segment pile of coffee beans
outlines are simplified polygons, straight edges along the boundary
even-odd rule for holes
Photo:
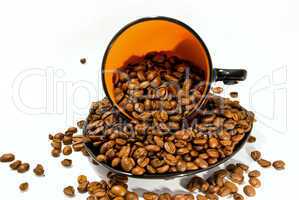
[[[171,56],[161,52],[151,52],[144,56],[139,58],[133,63],[131,63],[119,69],[115,72],[113,77],[114,91],[114,97],[117,103],[128,113],[135,119],[142,121],[156,121],[162,123],[171,122],[177,124],[183,117],[187,115],[195,108],[197,103],[202,99],[202,95],[205,88],[204,72],[200,69],[188,61],[181,59],[176,56]]]
[[[192,121],[177,119],[174,127],[172,122],[165,123],[161,122],[152,122],[128,121],[120,116],[117,110],[114,110],[109,100],[105,98],[101,101],[92,104],[88,118],[88,123],[86,129],[88,139],[91,141],[93,148],[99,150],[95,152],[97,161],[107,163],[113,167],[136,175],[151,174],[158,174],[188,171],[207,168],[233,153],[237,145],[244,139],[246,134],[251,130],[254,119],[253,113],[248,111],[241,107],[237,101],[232,101],[228,99],[212,95],[209,95],[205,106]]]

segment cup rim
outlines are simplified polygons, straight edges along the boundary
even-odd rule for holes
[[[106,95],[110,102],[114,104],[112,99],[109,94],[105,81],[105,66],[108,55],[113,45],[113,44],[118,38],[121,34],[131,27],[139,23],[141,23],[147,21],[159,20],[163,20],[178,24],[186,29],[195,36],[197,40],[201,43],[203,48],[204,48],[206,56],[207,56],[210,73],[210,75],[209,80],[205,80],[205,81],[209,81],[207,84],[206,93],[205,93],[203,98],[199,103],[196,108],[195,108],[185,117],[190,118],[192,118],[197,110],[206,102],[206,96],[210,90],[211,88],[211,84],[214,79],[214,73],[213,69],[212,60],[208,49],[206,45],[199,35],[198,35],[196,31],[191,28],[190,26],[183,22],[173,18],[164,16],[157,16],[155,17],[146,17],[140,18],[129,23],[123,27],[113,36],[106,49],[104,55],[102,62],[101,69],[101,76],[103,88]],[[128,119],[128,115],[127,117],[121,110],[120,112],[121,116],[126,118],[127,119]],[[112,106],[116,107],[118,106],[114,105]]]

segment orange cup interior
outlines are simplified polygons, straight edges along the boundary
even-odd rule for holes
[[[116,102],[114,97],[113,74],[117,69],[122,67],[136,56],[144,56],[146,53],[154,51],[169,51],[181,58],[188,60],[194,63],[195,65],[203,70],[205,74],[206,86],[204,92],[205,95],[209,88],[209,84],[211,80],[211,60],[207,49],[200,37],[189,27],[183,23],[171,18],[158,17],[156,18],[144,18],[131,23],[120,30],[112,40],[107,49],[104,58],[102,68],[102,80],[106,94],[117,108],[126,116],[131,119],[132,119]]]

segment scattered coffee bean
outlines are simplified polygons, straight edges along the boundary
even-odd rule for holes
[[[261,183],[259,179],[255,177],[251,177],[249,180],[250,185],[256,188],[257,188],[261,187]]]
[[[119,196],[123,196],[121,197],[125,196],[125,195],[127,191],[125,187],[121,185],[114,185],[113,187],[112,185],[111,191],[114,195]]]
[[[27,163],[23,163],[20,165],[19,166],[17,169],[18,172],[20,173],[24,173],[28,171],[30,167],[31,166]]]
[[[70,146],[65,146],[63,149],[63,153],[64,155],[68,155],[72,154],[72,147]]]
[[[249,137],[247,142],[249,143],[253,143],[256,142],[256,137],[255,136],[251,136]]]
[[[281,160],[277,160],[279,161],[274,161],[273,163],[273,167],[277,170],[284,170],[285,168],[285,162]]]
[[[250,186],[251,185],[246,185],[243,189],[244,193],[249,197],[252,197],[256,195],[256,191],[255,191],[254,187]]]
[[[18,160],[14,161],[14,162],[10,164],[10,168],[13,170],[17,170],[17,168],[23,163],[19,160]]]
[[[241,194],[237,193],[234,193],[233,196],[234,200],[244,200],[244,198]]]
[[[61,152],[62,151],[58,149],[54,149],[51,151],[51,155],[54,157],[59,157]]]
[[[86,60],[87,62],[86,58],[81,58],[80,61],[81,64],[86,64]]]
[[[257,161],[260,166],[264,168],[269,168],[271,166],[271,162],[264,159],[261,159]]]
[[[219,94],[223,92],[223,88],[221,87],[213,87],[212,90],[215,94]]]
[[[61,161],[61,164],[65,167],[70,167],[72,164],[72,160],[68,159],[65,159]]]
[[[75,191],[73,187],[71,186],[67,186],[69,187],[65,187],[63,191],[66,196],[70,197],[74,197],[75,195]]]
[[[77,122],[77,124],[78,128],[83,129],[85,122],[85,120],[81,120]]]
[[[261,157],[261,152],[256,150],[257,151],[252,151],[251,154],[252,159],[256,161],[258,161]]]
[[[33,169],[35,170],[33,170],[36,175],[39,176],[44,176],[44,173],[45,171],[42,165],[40,164],[39,164]]]
[[[256,170],[254,170],[248,173],[249,178],[250,177],[260,177],[261,175],[260,171]]]
[[[233,98],[237,98],[238,96],[238,92],[230,92],[230,96]]]
[[[29,187],[29,184],[27,182],[23,182],[25,183],[21,183],[19,186],[19,189],[23,192],[27,191]]]
[[[196,198],[198,200],[207,200],[209,199],[205,196],[201,194],[198,194]]]
[[[5,153],[7,154],[3,154],[0,158],[0,162],[12,162],[15,158],[14,154],[10,153]]]

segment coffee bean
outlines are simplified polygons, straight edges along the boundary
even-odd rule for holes
[[[138,200],[138,194],[134,192],[127,192],[125,196],[125,200]]]
[[[256,188],[257,188],[261,187],[261,183],[259,179],[255,177],[251,177],[249,180],[250,185],[251,185]]]
[[[14,162],[10,164],[10,168],[13,170],[17,170],[17,168],[23,163],[19,160],[18,160],[14,161]]]
[[[230,96],[233,98],[237,98],[238,96],[238,92],[230,92]]]
[[[8,153],[4,154],[0,157],[0,162],[12,162],[15,158],[14,154]]]
[[[163,173],[166,173],[169,169],[169,165],[166,165],[159,167],[156,169],[157,173],[161,173],[159,174]]]
[[[86,60],[87,62],[86,58],[81,58],[80,61],[81,64],[86,64]]]
[[[86,193],[87,192],[87,188],[89,183],[86,181],[87,182],[80,183],[77,188],[78,192],[81,193]]]
[[[52,156],[55,157],[59,157],[61,152],[61,150],[57,149],[53,149],[51,152]]]
[[[23,192],[28,190],[29,186],[30,185],[26,182],[23,182],[25,183],[22,183],[19,185],[19,189]]]
[[[244,200],[244,198],[241,194],[237,193],[234,193],[233,196],[234,200]]]
[[[132,169],[132,174],[137,175],[143,175],[145,173],[145,169],[143,167],[137,166]]]
[[[114,195],[119,196],[125,196],[126,192],[127,192],[126,188],[125,188],[121,185],[114,185],[113,187],[112,185],[111,191]]]
[[[260,166],[264,168],[269,168],[271,166],[271,162],[264,159],[261,159],[257,161]]]
[[[68,159],[65,159],[61,161],[61,164],[65,167],[70,167],[72,164],[72,160]]]
[[[79,175],[77,178],[77,180],[78,184],[82,184],[83,183],[88,182],[88,180],[86,176],[84,175]]]
[[[196,198],[198,200],[208,200],[208,198],[201,194],[198,194]]]
[[[277,170],[284,170],[285,168],[285,162],[281,160],[277,160],[279,161],[274,161],[273,163],[273,167]]]
[[[72,147],[70,146],[65,146],[63,149],[63,153],[64,155],[68,155],[72,154]]]
[[[159,195],[153,192],[147,192],[143,193],[143,198],[146,200],[158,200],[159,199]]]
[[[42,165],[41,164],[37,164],[37,166],[33,169],[35,170],[33,170],[36,175],[39,176],[44,176],[44,173],[45,171]]]
[[[255,136],[251,136],[249,137],[247,142],[249,143],[253,143],[256,142],[256,137]]]
[[[231,191],[230,188],[228,188],[224,186],[223,188],[222,186],[218,192],[218,195],[221,197],[225,197],[229,195],[230,195]]]
[[[69,187],[65,187],[63,191],[66,196],[70,197],[74,197],[75,195],[75,191],[73,187],[71,186],[67,186]]]
[[[242,163],[237,163],[236,166],[240,168],[244,171],[247,172],[249,170],[249,166]]]
[[[230,193],[236,193],[238,191],[238,187],[233,183],[229,181],[227,181],[224,183],[224,187],[228,188],[230,191]]]
[[[255,190],[252,186],[248,185],[246,185],[243,189],[244,192],[248,197],[252,197],[256,195],[256,191]]]
[[[213,87],[212,90],[214,93],[219,94],[223,92],[223,88],[221,87]]]
[[[30,167],[31,166],[27,163],[23,163],[20,165],[19,166],[17,169],[18,172],[20,173],[24,173],[28,171]]]
[[[131,171],[135,165],[135,162],[133,158],[125,157],[123,157],[121,161],[121,166],[123,170],[127,171]]]
[[[260,151],[252,151],[251,154],[252,159],[256,161],[257,161],[261,158],[261,154]]]
[[[261,175],[260,171],[256,170],[254,170],[248,173],[249,178],[250,177],[259,177]]]
[[[172,141],[167,141],[166,143],[165,141],[164,148],[165,150],[170,153],[173,154],[176,152],[176,147]]]

